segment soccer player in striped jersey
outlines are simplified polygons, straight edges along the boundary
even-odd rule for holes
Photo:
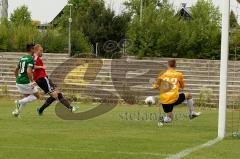
[[[21,58],[15,70],[16,84],[19,94],[20,92],[25,97],[20,100],[16,101],[16,111],[15,109],[12,113],[15,117],[19,117],[20,113],[24,110],[23,109],[26,105],[28,103],[32,102],[36,100],[40,97],[37,89],[33,80],[33,76],[32,71],[34,67],[34,60],[32,56],[33,56],[34,50],[34,45],[30,44],[28,44],[26,48],[27,50],[27,54],[22,57]]]
[[[195,112],[194,109],[193,96],[189,93],[181,93],[185,86],[183,75],[182,73],[175,70],[176,66],[176,60],[169,60],[168,63],[168,68],[164,73],[160,74],[156,82],[156,83],[153,84],[153,88],[156,89],[160,89],[160,101],[162,104],[163,109],[166,114],[166,115],[162,120],[163,123],[168,123],[172,122],[173,118],[173,108],[178,105],[182,104],[185,100],[187,101],[187,105],[189,112],[189,118],[192,119],[199,116],[201,114]]]
[[[45,93],[46,95],[47,93],[50,97],[46,99],[45,103],[41,106],[43,107],[38,108],[37,111],[39,115],[42,115],[45,109],[51,105],[54,101],[59,100],[60,103],[64,105],[67,109],[73,112],[77,111],[80,108],[78,107],[74,107],[70,105],[69,101],[65,98],[64,97],[62,93],[57,89],[55,84],[49,79],[47,74],[46,72],[46,68],[47,68],[44,64],[41,58],[43,54],[43,48],[41,45],[37,44],[36,46],[35,44],[35,50],[34,57],[35,65],[33,74],[34,76],[34,80],[37,84]]]

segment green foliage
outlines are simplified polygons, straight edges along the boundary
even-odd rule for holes
[[[53,29],[49,29],[45,32],[42,32],[41,34],[36,41],[36,43],[39,43],[43,45],[45,50],[44,50],[45,52],[56,53],[63,52],[67,53],[68,49],[68,37],[67,35],[57,28]],[[80,32],[79,31],[76,31],[72,32],[72,51],[73,49],[75,53],[87,53],[91,52],[91,48],[87,40],[84,35]]]
[[[68,46],[68,41],[67,36],[62,35],[58,30],[52,29],[50,29],[45,32],[41,33],[41,37],[38,41],[37,43],[39,43],[43,45],[45,50],[43,51],[48,52],[54,53],[57,52],[63,52],[64,49],[65,51]]]
[[[141,22],[138,14],[133,14],[133,19],[129,25],[128,36],[133,43],[132,47],[130,49],[131,53],[138,56],[143,57],[147,56],[174,57],[197,58],[213,58],[211,57],[219,58],[220,46],[220,16],[219,9],[215,7],[211,2],[203,0],[199,0],[191,9],[192,20],[186,21],[180,18],[176,15],[172,6],[165,0],[164,0],[160,8],[159,8],[155,2],[149,3],[143,8],[143,18]],[[138,0],[132,0],[133,4]],[[134,9],[132,9],[131,13],[134,13]],[[134,6],[129,8],[134,8],[135,4]]]
[[[73,31],[72,38],[72,50],[73,50],[75,55],[81,53],[89,53],[93,52],[93,48],[92,48],[90,43],[89,43],[87,39],[81,31]]]
[[[28,7],[24,5],[20,7],[15,10],[14,11],[11,15],[10,17],[10,21],[15,25],[17,26],[22,25],[31,25],[32,20],[31,19],[31,14],[28,10]]]
[[[39,35],[39,34],[38,30],[34,27],[30,25],[25,25],[21,24],[17,26],[16,27],[13,23],[6,21],[5,21],[0,24],[0,51],[25,51],[25,47],[27,43],[32,43],[36,37],[37,38]]]
[[[235,14],[232,10],[231,12],[230,17],[230,25],[231,29],[230,40],[230,59],[233,60],[239,60],[240,58],[240,40],[239,42],[240,36],[240,30],[236,15]]]
[[[231,48],[240,47],[240,40],[239,42],[240,36],[240,28],[235,28],[235,30],[232,30],[232,33],[230,37],[230,44]]]
[[[39,35],[39,33],[36,27],[31,24],[31,15],[26,6],[22,6],[22,7],[16,9],[10,18],[11,21],[6,20],[8,19],[4,19],[1,21],[0,28],[0,51],[25,51],[25,47],[27,43],[32,43],[36,37],[37,39]]]
[[[73,5],[73,9],[72,13],[73,17],[72,29],[74,33],[76,33],[81,36],[87,42],[85,42],[80,45],[73,47],[73,51],[78,53],[82,49],[74,50],[77,48],[82,47],[84,48],[87,43],[94,47],[97,42],[99,45],[99,55],[105,57],[111,57],[112,53],[107,53],[103,48],[104,43],[109,40],[113,40],[118,42],[125,38],[125,34],[127,30],[128,21],[130,20],[130,16],[126,14],[121,14],[123,15],[116,16],[114,12],[106,8],[103,0],[69,0]],[[66,34],[68,30],[64,29],[68,27],[69,7],[65,7],[64,14],[61,18],[57,20],[60,24],[59,26]],[[73,45],[79,43],[79,40],[73,43]],[[84,35],[86,38],[83,37]]]
[[[240,40],[239,42],[240,36],[240,28],[238,27],[236,27],[231,30],[230,39],[230,59],[233,60],[240,60]]]
[[[195,104],[199,107],[208,107],[211,102],[212,102],[213,96],[213,90],[209,88],[203,87],[200,89],[200,91],[197,96],[197,98],[195,102]]]
[[[9,95],[9,91],[7,83],[5,83],[1,86],[2,94],[3,97],[7,97]]]
[[[41,43],[44,47],[46,52],[50,52],[54,53],[61,52],[67,52],[68,44],[68,33],[62,31],[65,29],[54,28],[50,28],[46,31],[40,32],[37,28],[33,23],[31,19],[31,15],[26,6],[21,7],[16,9],[11,16],[9,21],[4,18],[0,24],[0,51],[18,51],[25,52],[25,47],[27,43]],[[75,30],[77,31],[73,31],[72,40],[72,47],[75,52],[91,52],[91,46],[86,38],[81,31]]]
[[[230,27],[233,28],[240,26],[239,25],[237,21],[237,18],[234,12],[231,10],[230,17]]]
[[[220,30],[220,14],[219,9],[215,7],[211,1],[201,0],[199,0],[196,4],[196,5],[191,8],[191,14],[193,18],[194,19],[186,23],[184,23],[184,27],[181,30],[181,36],[177,50],[178,54],[179,52],[179,57],[198,58],[210,58],[214,57],[216,59],[220,58],[220,35],[221,37]]]
[[[9,26],[7,19],[3,19],[1,20],[0,29],[0,51],[7,51],[8,46],[9,30],[8,24]]]
[[[132,21],[129,25],[128,36],[130,40],[133,44],[130,49],[133,54],[141,57],[148,56],[169,56],[169,54],[175,53],[175,49],[177,48],[177,42],[179,39],[180,30],[181,26],[179,26],[179,18],[175,16],[174,11],[170,5],[165,0],[161,9],[157,8],[156,3],[149,3],[148,6],[143,9],[143,18],[141,22],[139,15],[135,15]]]
[[[30,25],[24,25],[22,24],[18,26],[11,25],[11,31],[9,43],[10,43],[9,48],[10,50],[15,51],[25,51],[26,44],[29,43],[33,43],[34,39],[38,36],[38,32],[37,29]]]

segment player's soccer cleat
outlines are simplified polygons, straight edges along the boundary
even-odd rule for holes
[[[173,121],[172,120],[171,118],[166,116],[164,117],[160,116],[162,117],[159,117],[159,119],[158,126],[161,127],[165,125],[165,124],[169,124]]]
[[[39,116],[42,116],[43,114],[43,112],[40,112],[40,108],[37,108],[37,112]]]
[[[81,108],[78,106],[74,106],[71,108],[71,112],[75,112],[79,110]]]
[[[191,120],[195,118],[200,116],[202,114],[200,112],[196,113],[197,112],[193,112],[190,116],[189,114],[190,121]]]
[[[19,110],[21,106],[18,100],[15,101],[16,108],[12,113],[13,116],[17,118],[20,116],[20,111]]]

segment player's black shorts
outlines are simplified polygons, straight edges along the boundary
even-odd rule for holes
[[[45,78],[41,78],[36,81],[37,84],[45,93],[46,94],[52,93],[55,89],[56,87],[55,83],[54,85],[53,82],[47,77],[43,77]]]
[[[163,109],[165,113],[169,113],[173,111],[174,106],[176,106],[182,104],[185,100],[186,98],[184,93],[180,93],[179,96],[178,100],[174,103],[172,104],[162,104]]]

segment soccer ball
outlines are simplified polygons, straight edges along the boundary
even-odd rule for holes
[[[156,97],[150,96],[145,99],[145,104],[149,105],[150,106],[155,104],[156,103],[155,98]]]
[[[19,117],[19,112],[20,111],[16,110],[12,112],[12,115],[15,117]]]

